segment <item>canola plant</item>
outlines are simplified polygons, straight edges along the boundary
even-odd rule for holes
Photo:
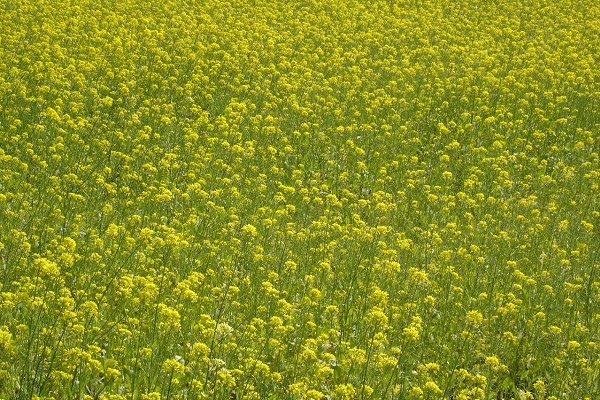
[[[158,400],[163,399],[594,399],[600,396],[600,2],[579,0],[251,0],[0,1],[0,399]]]

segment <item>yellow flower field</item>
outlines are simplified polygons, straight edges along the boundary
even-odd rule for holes
[[[205,0],[0,1],[0,399],[102,399],[106,400],[247,399],[600,399],[600,2],[579,0]]]

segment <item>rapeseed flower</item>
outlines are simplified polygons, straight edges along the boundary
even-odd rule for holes
[[[250,398],[475,398],[496,397],[593,398],[597,379],[600,284],[598,274],[600,131],[598,77],[598,4],[574,0],[489,3],[451,2],[320,1],[302,4],[260,1],[165,2],[125,0],[113,5],[64,1],[33,3],[27,0],[7,5],[0,18],[0,272],[0,398]]]

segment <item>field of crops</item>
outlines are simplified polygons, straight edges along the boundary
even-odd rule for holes
[[[600,389],[600,2],[587,0],[202,0],[0,1],[0,399],[164,400],[169,399],[599,399]]]

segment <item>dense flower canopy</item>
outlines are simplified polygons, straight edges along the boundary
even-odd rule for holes
[[[473,399],[593,399],[600,393],[600,3],[581,0],[386,0],[28,1],[0,1],[0,170],[0,398],[15,399]]]

